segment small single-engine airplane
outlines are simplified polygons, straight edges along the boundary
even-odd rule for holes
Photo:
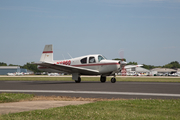
[[[102,82],[106,82],[106,76],[115,76],[111,78],[111,82],[114,83],[116,82],[115,73],[117,73],[121,71],[122,69],[127,63],[123,61],[112,60],[108,60],[103,56],[99,54],[88,55],[80,57],[70,59],[66,60],[53,60],[53,46],[51,45],[45,45],[44,50],[40,59],[40,62],[36,63],[33,63],[38,65],[38,69],[43,71],[52,72],[63,72],[72,74],[72,79],[75,80],[76,83],[80,83],[81,81],[80,75],[101,75],[100,80]],[[139,66],[137,65],[135,66],[131,66],[134,67]]]

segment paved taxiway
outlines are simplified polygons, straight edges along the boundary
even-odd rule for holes
[[[114,83],[108,82],[104,83],[96,82],[87,82],[83,81],[80,83],[76,83],[73,81],[0,81],[0,92],[7,92],[32,93],[38,95],[53,96],[51,95],[62,96],[80,97],[89,98],[120,98],[129,99],[142,98],[151,99],[149,98],[155,99],[153,98],[160,99],[169,99],[173,98],[176,99],[180,99],[180,83],[168,83],[148,82],[118,82]]]

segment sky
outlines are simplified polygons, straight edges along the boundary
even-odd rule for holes
[[[105,56],[109,59],[119,58],[122,56],[129,62],[136,62],[139,64],[143,64],[161,66],[169,63],[173,61],[177,61],[180,62],[180,0],[0,0],[0,62],[4,62],[8,64],[24,65],[28,62],[39,62],[43,49],[46,44],[53,44],[54,56],[54,60],[70,59],[68,53],[73,57],[77,57],[92,54],[101,54]]]

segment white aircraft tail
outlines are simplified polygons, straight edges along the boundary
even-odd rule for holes
[[[50,45],[45,45],[43,52],[41,56],[40,61],[43,61],[41,62],[46,61],[52,62],[53,60],[53,45],[52,44]]]

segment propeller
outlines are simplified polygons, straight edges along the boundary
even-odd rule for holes
[[[125,60],[124,57],[124,50],[121,50],[119,53],[121,60],[119,63],[120,63],[120,68],[121,74],[122,76],[126,76],[126,72],[125,65],[128,63],[123,60]]]

